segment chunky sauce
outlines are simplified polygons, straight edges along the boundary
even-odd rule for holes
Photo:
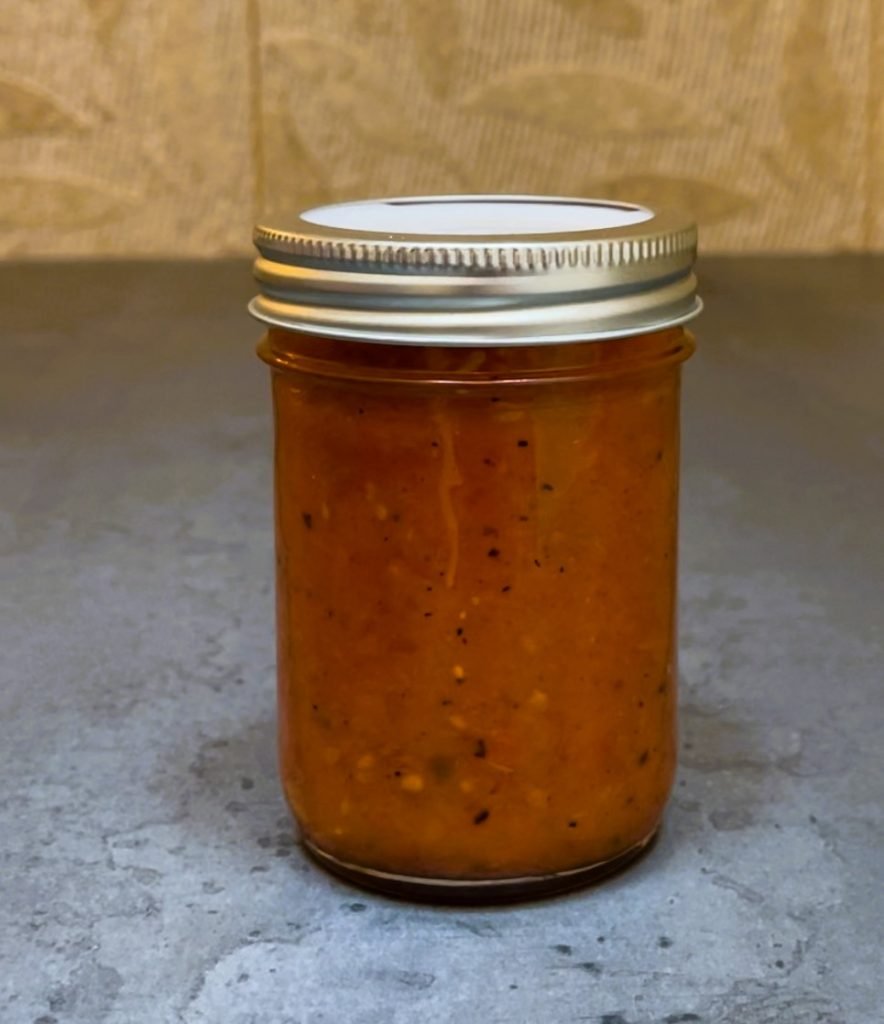
[[[272,328],[261,351],[274,368],[281,771],[285,793],[306,837],[316,848],[348,864],[406,875],[458,879],[488,879],[547,874],[607,861],[642,843],[657,828],[675,768],[675,587],[679,364],[693,349],[688,334],[677,328],[622,340],[509,348],[443,349],[326,340]]]

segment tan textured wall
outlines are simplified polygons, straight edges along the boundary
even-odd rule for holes
[[[250,222],[256,217],[331,199],[410,192],[509,191],[597,194],[691,207],[701,222],[706,251],[884,249],[884,0],[19,0],[0,9],[0,255],[217,254],[248,251]]]

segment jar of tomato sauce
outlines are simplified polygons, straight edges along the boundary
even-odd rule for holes
[[[462,901],[529,896],[577,886],[624,865],[649,845],[660,823],[676,764],[676,564],[680,367],[694,346],[682,325],[700,310],[694,274],[696,228],[679,216],[618,202],[521,196],[443,196],[339,204],[309,210],[288,224],[256,228],[258,295],[250,310],[269,327],[258,351],[272,369],[275,425],[280,770],[284,790],[309,852],[331,871],[367,886],[403,895]]]

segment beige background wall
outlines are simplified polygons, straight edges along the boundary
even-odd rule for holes
[[[79,254],[219,254],[248,251],[253,218],[337,198],[417,192],[504,190],[606,195],[686,204],[699,216],[706,250],[884,250],[884,0],[16,0],[0,9],[0,256]]]

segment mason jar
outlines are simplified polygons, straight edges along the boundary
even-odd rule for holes
[[[308,852],[326,868],[359,884],[403,895],[450,901],[483,901],[543,894],[589,882],[622,866],[648,846],[660,825],[676,766],[676,600],[680,368],[694,346],[683,324],[697,314],[694,225],[676,214],[602,200],[515,196],[442,196],[345,203],[308,210],[292,221],[256,228],[258,296],[249,308],[268,328],[258,351],[272,371],[275,424],[279,756],[282,785]]]

